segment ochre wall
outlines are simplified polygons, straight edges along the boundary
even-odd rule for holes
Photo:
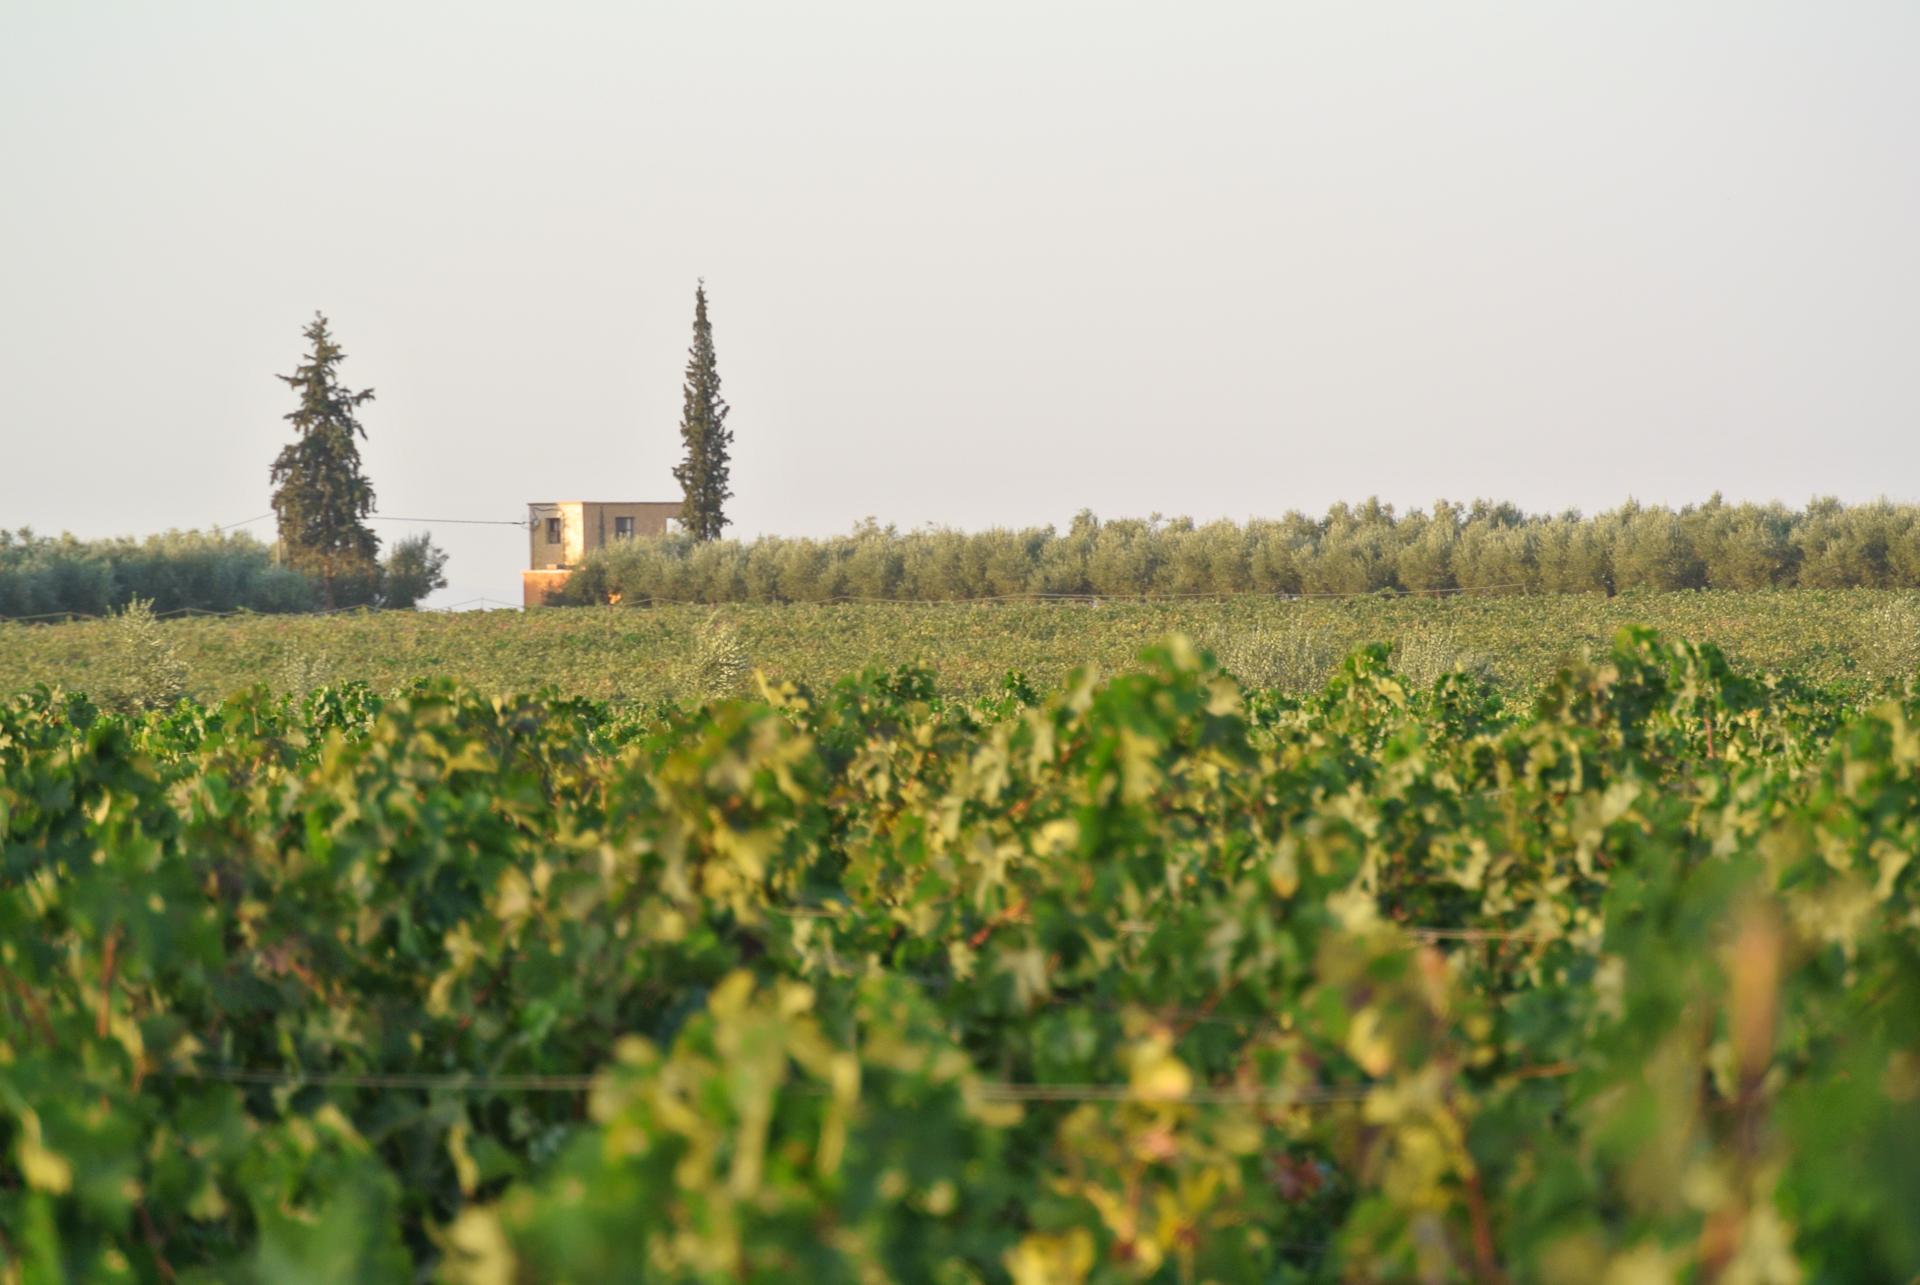
[[[679,517],[680,501],[655,501],[651,502],[567,502],[533,503],[529,505],[529,568],[537,570],[576,566],[591,551],[613,542],[617,517],[633,517],[636,536],[660,536],[667,533],[669,520]],[[558,517],[562,523],[561,542],[548,543],[546,531],[548,519]]]
[[[586,552],[612,542],[615,538],[615,518],[625,516],[634,518],[636,537],[666,535],[668,519],[678,517],[682,505],[677,502],[589,502],[584,505],[583,522]]]
[[[561,502],[557,503],[537,503],[529,505],[530,568],[539,569],[569,566],[578,562],[582,552],[582,502]],[[559,544],[548,543],[546,530],[548,519],[558,517],[562,524],[562,540]]]
[[[545,605],[553,594],[563,586],[572,573],[568,570],[532,569],[523,571],[523,607],[533,607]]]

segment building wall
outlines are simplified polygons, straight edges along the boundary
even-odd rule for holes
[[[678,518],[682,504],[676,502],[588,502],[583,507],[583,522],[586,552],[614,542],[618,517],[632,517],[635,537],[661,536],[667,533],[669,520]]]
[[[529,504],[529,569],[540,570],[576,567],[588,553],[614,541],[619,518],[632,517],[635,537],[664,535],[681,511],[680,501],[626,502],[539,502]],[[549,540],[549,521],[558,519],[560,540]]]
[[[587,505],[581,502],[567,502],[562,504],[565,559],[563,565],[571,567],[578,565],[589,547],[587,527],[584,516]]]
[[[523,607],[536,607],[546,605],[554,595],[566,582],[573,572],[565,569],[531,569],[523,571]]]
[[[583,554],[583,504],[579,502],[531,503],[529,507],[530,569],[566,567],[577,564]],[[548,539],[549,521],[558,518],[561,526],[559,543]]]

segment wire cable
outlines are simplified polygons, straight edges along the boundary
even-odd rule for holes
[[[497,525],[515,526],[524,529],[529,528],[529,520],[524,519],[506,520],[497,519],[441,518],[416,517],[381,514],[367,514],[365,520],[376,521],[407,522],[436,524]],[[215,533],[250,525],[274,516],[272,511],[236,522],[217,525],[211,528]]]
[[[380,514],[369,514],[368,520],[423,523],[439,525],[450,524],[481,525],[505,525],[528,529],[531,524],[526,519],[509,520],[457,518],[439,518],[411,517]]]

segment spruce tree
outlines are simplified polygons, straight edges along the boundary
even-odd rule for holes
[[[703,280],[697,286],[693,336],[683,385],[683,415],[680,428],[684,446],[684,458],[673,474],[683,487],[682,525],[698,541],[717,539],[728,522],[723,506],[733,493],[728,489],[731,431],[725,426],[728,408],[722,397]]]
[[[318,579],[327,608],[369,601],[378,587],[378,538],[363,522],[374,506],[374,490],[362,470],[358,439],[366,437],[355,410],[375,396],[373,390],[351,391],[340,387],[335,369],[346,356],[329,334],[327,319],[319,312],[303,333],[313,346],[293,375],[276,375],[299,394],[299,406],[284,417],[293,424],[297,439],[283,448],[272,467],[270,479],[276,486],[272,500],[282,546],[291,566]]]

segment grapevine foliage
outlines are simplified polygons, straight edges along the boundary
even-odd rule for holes
[[[923,671],[869,672],[818,692],[764,684],[761,697],[647,714],[555,694],[495,699],[443,682],[380,697],[356,685],[119,715],[43,690],[0,708],[0,1280],[927,1281],[1890,1281],[1920,1264],[1920,721],[1915,691],[1882,702],[1733,672],[1717,651],[1628,630],[1599,662],[1567,668],[1525,708],[1462,676],[1416,687],[1364,648],[1313,696],[1248,691],[1178,639],[1106,682],[1084,673],[1048,694],[1017,674],[981,703],[946,702]]]

